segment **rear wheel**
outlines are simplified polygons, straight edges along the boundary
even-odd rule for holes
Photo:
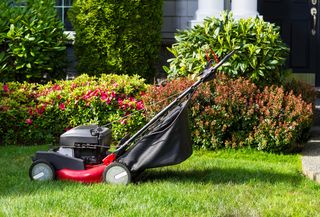
[[[131,174],[128,168],[124,165],[120,163],[115,162],[113,163],[112,163],[105,168],[103,175],[103,181],[112,184],[119,184],[126,185],[130,183],[131,181]]]
[[[30,167],[29,171],[29,175],[31,179],[31,180],[42,181],[50,181],[55,179],[55,170],[53,166],[49,163],[45,161],[39,160],[38,160],[34,162],[33,163]]]

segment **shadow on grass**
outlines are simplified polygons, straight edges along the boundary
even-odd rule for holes
[[[185,184],[187,185],[192,184],[239,184],[254,183],[269,184],[283,183],[289,186],[297,186],[303,181],[304,177],[298,174],[295,175],[279,173],[268,170],[262,170],[258,169],[254,170],[250,170],[241,168],[215,168],[208,168],[201,170],[173,170],[170,168],[164,168],[152,170],[148,170],[142,173],[139,178],[135,180],[135,184],[149,183],[166,182]],[[39,183],[30,181],[26,176],[21,180],[21,175],[17,180],[4,184],[7,186],[2,186],[2,191],[0,196],[6,197],[7,196],[17,195],[21,196],[26,194],[31,195],[46,192],[50,194],[56,191],[64,191],[64,189],[74,188],[75,190],[81,187],[90,187],[92,184],[83,184],[65,181],[55,181]]]
[[[288,174],[280,173],[268,170],[262,170],[258,169],[254,170],[250,170],[241,168],[209,168],[211,169],[195,170],[170,170],[166,169],[160,170],[154,170],[146,171],[139,176],[136,180],[137,183],[140,183],[156,181],[179,182],[184,183],[199,183],[222,184],[227,183],[244,184],[250,182],[254,182],[269,183],[273,184],[278,183],[286,183],[290,185],[297,185],[305,178],[298,174]]]
[[[297,185],[305,179],[303,176],[298,173],[289,174],[276,172],[271,169],[261,169],[257,168],[253,169],[239,168],[222,168],[213,166],[204,168],[199,167],[193,170],[189,169],[183,169],[179,170],[178,168],[168,167],[157,169],[146,170],[137,180],[137,184],[141,183],[164,182],[168,182],[186,184],[222,184],[226,183],[245,184],[251,182],[264,184],[265,183],[283,183],[293,186]],[[31,195],[46,192],[49,194],[56,191],[63,191],[71,188],[77,190],[77,188],[88,185],[76,183],[58,181],[58,182],[39,183],[31,182],[28,176],[28,170],[31,163],[30,158],[36,150],[43,149],[43,147],[19,148],[14,147],[10,148],[2,148],[2,152],[0,155],[0,163],[3,167],[0,171],[0,197],[3,196],[17,195],[19,196],[29,194]]]

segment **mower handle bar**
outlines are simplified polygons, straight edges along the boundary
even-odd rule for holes
[[[206,69],[200,74],[201,78],[190,87],[188,88],[166,107],[155,116],[142,128],[137,132],[130,138],[125,142],[114,152],[117,156],[121,156],[129,145],[131,143],[153,124],[164,114],[172,108],[178,102],[182,99],[188,95],[188,100],[190,100],[193,94],[201,83],[211,80],[210,77],[214,78],[214,72],[224,63],[235,53],[235,49],[229,53],[218,63],[214,66],[212,66]]]

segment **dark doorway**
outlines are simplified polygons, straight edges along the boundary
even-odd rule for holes
[[[296,73],[311,73],[315,74],[315,86],[320,86],[320,60],[318,59],[319,53],[319,12],[319,0],[258,0],[258,7],[259,13],[263,16],[264,20],[275,23],[280,26],[282,38],[290,48],[290,56],[288,62],[288,67],[292,69]],[[311,14],[311,8],[312,10],[313,15]]]

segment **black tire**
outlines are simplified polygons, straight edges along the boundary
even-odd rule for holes
[[[124,165],[120,163],[114,162],[112,163],[106,167],[103,173],[103,181],[110,184],[117,184],[126,185],[130,183],[131,181],[131,174],[128,168]]]
[[[53,166],[48,162],[43,160],[37,160],[33,162],[29,169],[29,176],[31,180],[40,181],[50,181],[55,180],[56,176],[55,175],[55,170]]]

